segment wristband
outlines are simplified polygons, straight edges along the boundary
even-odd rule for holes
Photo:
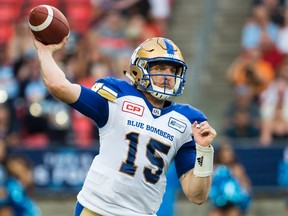
[[[213,171],[213,167],[214,149],[212,145],[208,146],[210,147],[205,147],[201,146],[196,143],[196,159],[194,168],[193,172],[195,176],[200,177],[207,177],[211,175]]]

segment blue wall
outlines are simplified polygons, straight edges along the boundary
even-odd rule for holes
[[[75,192],[79,190],[84,180],[90,165],[94,157],[98,153],[98,149],[86,149],[64,148],[58,148],[54,149],[46,149],[36,150],[20,149],[12,151],[12,153],[20,153],[25,155],[31,159],[34,164],[34,176],[36,188],[45,189],[53,192],[61,191],[69,189],[69,191]],[[253,187],[278,187],[279,167],[280,163],[283,162],[283,158],[285,146],[265,147],[261,147],[253,145],[249,146],[235,145],[235,150],[238,160],[243,164],[246,169],[246,171],[252,182]]]

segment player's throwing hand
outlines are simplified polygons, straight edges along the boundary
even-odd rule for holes
[[[58,44],[45,45],[34,38],[33,41],[35,46],[37,50],[48,51],[52,53],[62,48],[66,43],[68,39],[68,36],[67,36]]]

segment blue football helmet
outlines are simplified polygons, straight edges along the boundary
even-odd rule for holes
[[[154,38],[148,39],[141,44],[137,47],[132,55],[130,63],[130,70],[124,74],[126,75],[139,90],[149,92],[151,95],[160,100],[165,100],[172,96],[178,96],[183,93],[185,80],[186,72],[187,67],[183,57],[179,48],[175,44],[175,43],[168,39],[160,37],[156,37]],[[160,74],[156,74],[150,75],[150,69],[151,63],[155,63],[166,62],[172,63],[176,66],[177,70],[175,74],[171,75]],[[152,76],[175,76],[175,84],[173,88],[169,89],[165,87],[161,87],[157,86],[153,83]]]

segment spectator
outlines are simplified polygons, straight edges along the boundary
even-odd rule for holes
[[[287,44],[288,36],[288,7],[285,7],[283,13],[284,20],[283,23],[284,24],[280,27],[277,39],[277,44],[276,42],[277,47],[280,51],[282,53],[286,55],[288,54],[288,42]]]
[[[19,142],[19,128],[18,130],[19,125],[16,123],[15,118],[13,118],[14,113],[10,110],[12,110],[7,103],[5,104],[0,104],[0,140],[2,140],[3,139],[10,147],[15,146],[13,147],[18,146]]]
[[[280,68],[278,76],[268,87],[266,91],[261,94],[261,101],[260,105],[262,126],[261,132],[260,143],[264,145],[268,145],[277,140],[283,140],[281,141],[287,140],[288,136],[288,64],[286,63]]]
[[[107,12],[108,11],[112,10],[116,10],[121,11],[122,14],[125,14],[125,16],[132,16],[136,14],[140,14],[141,16],[146,17],[148,16],[150,11],[150,7],[149,0],[92,0],[92,4],[94,5],[94,15],[95,23],[98,23],[104,17]]]
[[[120,71],[127,70],[129,66],[127,63],[129,60],[132,50],[130,46],[129,47],[129,42],[126,36],[125,31],[126,23],[124,18],[119,11],[115,10],[110,10],[106,15],[103,20],[99,25],[97,29],[95,29],[95,36],[94,40],[97,41],[97,48],[102,56],[110,58],[111,60],[113,71]],[[121,78],[124,77],[123,73],[118,73],[114,76]]]
[[[254,100],[253,102],[253,97],[250,90],[247,86],[239,86],[234,88],[234,96],[232,101],[227,108],[225,115],[225,119],[223,128],[225,135],[231,138],[255,138],[259,136],[260,130],[260,116],[258,104]]]
[[[7,155],[7,147],[5,141],[2,139],[0,139],[0,215],[3,216],[12,216],[13,214],[11,207],[7,204],[7,206],[5,201],[6,201],[5,197],[7,193],[6,194],[5,184],[7,177],[7,172],[5,167]]]
[[[23,87],[23,98],[25,102],[25,112],[23,116],[22,123],[21,137],[23,144],[27,147],[38,147],[36,148],[47,146],[49,141],[49,137],[47,133],[48,129],[48,116],[46,112],[44,112],[45,108],[45,100],[48,96],[48,93],[45,87],[41,81],[40,71],[39,70],[37,61],[35,61],[34,57],[30,57],[20,68],[18,73],[18,77],[26,75]]]
[[[267,9],[269,16],[272,22],[279,26],[282,25],[283,21],[283,16],[282,11],[284,4],[284,0],[254,0],[254,5],[264,5]]]
[[[22,155],[12,155],[7,158],[6,165],[7,171],[9,176],[5,184],[7,193],[6,201],[6,205],[12,207],[13,215],[22,216],[41,216],[41,212],[36,204],[30,197],[29,193],[33,187],[33,167],[29,159]]]
[[[168,23],[168,19],[170,16],[171,10],[172,4],[171,6],[170,0],[159,0],[155,1],[153,0],[149,0],[151,7],[151,18],[156,25],[162,33],[164,36],[167,32]]]
[[[224,135],[230,138],[255,138],[259,136],[259,128],[252,124],[251,123],[250,116],[248,111],[243,109],[236,109],[232,117],[233,120],[231,125],[227,128],[224,131]]]
[[[255,48],[247,49],[242,52],[232,63],[229,67],[227,73],[227,79],[229,83],[230,83],[232,87],[242,86],[244,85],[248,87],[251,91],[254,99],[257,101],[260,93],[267,88],[268,84],[274,79],[275,73],[271,64],[263,59],[262,58],[261,50],[256,47]]]
[[[263,5],[258,5],[253,7],[252,15],[249,19],[247,23],[244,25],[242,33],[242,47],[245,49],[249,49],[257,47],[261,44],[262,41],[264,36],[270,40],[271,40],[271,42],[275,44],[276,42],[278,31],[278,26],[271,21],[267,8]]]
[[[259,48],[262,54],[262,59],[271,64],[271,65],[275,72],[276,71],[277,71],[282,63],[283,59],[284,61],[284,56],[282,52],[277,48],[276,44],[272,43],[272,41],[266,36],[268,35],[263,35],[263,38],[259,46]]]
[[[7,147],[5,141],[2,139],[0,139],[0,185],[4,185],[3,184],[5,181],[7,173],[6,174],[5,164],[7,156]]]
[[[30,55],[36,52],[33,48],[33,42],[31,39],[31,35],[26,17],[22,17],[16,24],[15,22],[15,32],[9,41],[8,45],[9,61],[15,62],[15,61],[20,59],[25,56],[32,56]]]
[[[212,205],[210,211],[209,216],[238,216],[245,215],[248,211],[251,199],[251,185],[250,180],[246,173],[244,166],[237,160],[234,150],[230,143],[227,141],[223,141],[218,147],[215,156],[215,166],[211,189],[209,196]]]
[[[38,62],[35,58],[34,53],[30,53],[30,55],[22,56],[16,63],[15,71],[20,87],[20,92],[15,104],[15,108],[17,111],[17,116],[21,123],[21,131],[20,135],[22,142],[21,144],[26,147],[33,147],[38,148],[47,147],[50,141],[53,139],[53,143],[65,143],[67,134],[69,128],[68,125],[69,121],[65,120],[65,117],[69,115],[68,108],[59,103],[59,102],[50,96],[42,82],[39,72],[39,66]],[[55,52],[55,58],[63,68],[64,56],[65,52]]]
[[[282,9],[278,0],[262,0],[262,6],[266,8],[270,17],[271,21],[275,23],[276,26],[277,24],[278,29],[275,41],[271,39],[272,37],[268,33],[264,31],[262,34],[261,39],[258,45],[259,48],[262,54],[263,59],[271,64],[274,70],[278,70],[279,66],[282,62],[284,57],[282,52],[278,49],[277,43],[278,43],[279,34],[281,30],[280,26],[282,26],[283,22],[283,18]]]
[[[118,57],[128,51],[130,55],[130,49],[128,45],[128,42],[125,36],[125,20],[123,16],[121,15],[120,11],[114,10],[110,10],[106,15],[103,20],[99,25],[98,28],[95,29],[97,38],[96,41],[98,41],[98,46],[100,50],[103,55],[108,56],[114,59]]]
[[[165,35],[165,29],[166,27],[161,23],[166,21],[159,19],[159,22],[155,21],[155,19],[150,16],[144,17],[143,15],[139,14],[133,14],[129,19],[127,24],[126,35],[129,40],[130,46],[134,49],[136,48],[138,43],[152,37],[160,37]],[[169,24],[164,24],[167,25]]]
[[[7,45],[4,45],[0,46],[0,104],[4,103],[7,101],[12,104],[12,101],[18,96],[19,92],[19,86],[17,80],[14,75],[12,62],[9,59],[9,53]]]
[[[114,0],[114,2],[111,9],[119,10],[124,16],[129,17],[132,15],[139,14],[145,17],[148,17],[151,12],[151,5],[149,0]]]

